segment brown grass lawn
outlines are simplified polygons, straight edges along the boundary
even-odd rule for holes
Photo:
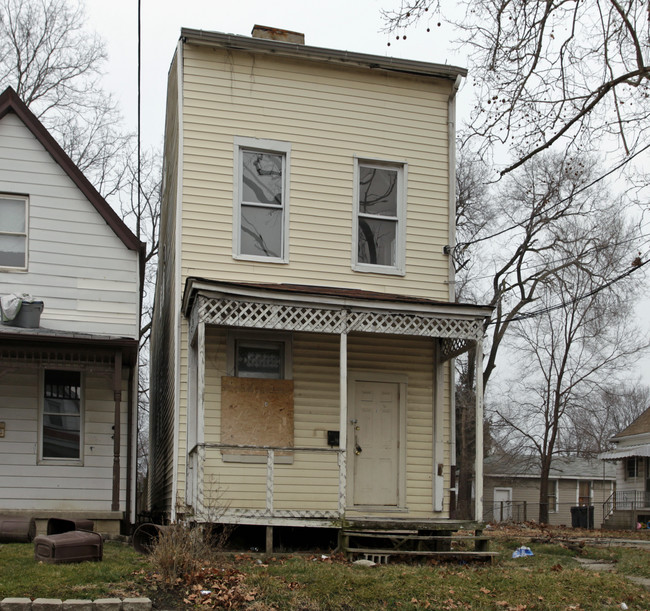
[[[620,609],[623,602],[630,609],[650,609],[650,592],[625,578],[632,575],[650,578],[650,548],[620,547],[609,544],[612,538],[635,537],[650,541],[650,533],[608,533],[570,529],[539,529],[530,526],[526,528],[500,528],[492,530],[491,549],[501,552],[495,562],[428,561],[417,563],[396,561],[386,565],[371,567],[356,566],[335,555],[325,554],[284,556],[265,559],[247,554],[223,554],[208,566],[203,566],[171,584],[164,583],[161,574],[148,558],[139,556],[127,545],[106,542],[104,562],[75,565],[47,565],[34,563],[32,546],[28,544],[0,545],[0,599],[9,596],[76,598],[141,595],[151,597],[157,609],[183,609],[198,608],[311,611],[326,610],[441,609],[548,610]],[[615,566],[613,572],[587,570],[577,561],[578,557],[607,561]],[[512,551],[522,544],[528,545],[535,555],[512,560]],[[586,537],[600,539],[601,545],[580,541]]]

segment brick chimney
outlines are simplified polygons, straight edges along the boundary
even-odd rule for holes
[[[291,43],[305,45],[305,37],[303,33],[295,32],[287,30],[259,25],[255,25],[251,33],[253,37]]]

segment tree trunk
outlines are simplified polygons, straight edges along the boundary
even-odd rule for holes
[[[541,456],[541,463],[540,485],[539,496],[539,524],[548,524],[549,520],[549,500],[548,489],[551,460],[551,456]]]

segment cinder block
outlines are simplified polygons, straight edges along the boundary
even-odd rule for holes
[[[94,606],[92,600],[82,599],[69,599],[62,602],[62,611],[94,611]]]
[[[151,611],[152,607],[152,601],[148,598],[127,598],[123,599],[122,604],[122,611]]]
[[[30,611],[32,607],[32,602],[30,598],[5,598],[0,601],[0,609],[3,611]]]
[[[122,607],[122,603],[121,599],[115,598],[107,598],[105,599],[98,599],[94,601],[94,611],[121,611]]]
[[[61,611],[61,607],[62,603],[61,599],[36,598],[32,603],[31,611]]]

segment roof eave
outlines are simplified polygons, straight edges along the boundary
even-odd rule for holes
[[[376,69],[428,77],[440,78],[455,81],[458,76],[467,77],[467,70],[461,67],[361,53],[251,37],[186,28],[181,28],[181,39],[189,44],[216,46],[224,48],[306,60],[361,67],[369,69]]]

